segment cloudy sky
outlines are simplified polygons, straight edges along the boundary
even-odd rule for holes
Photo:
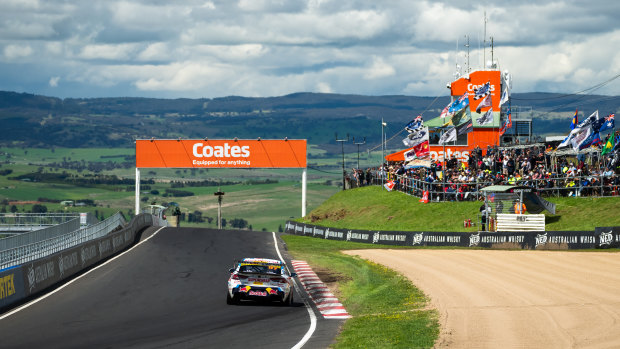
[[[465,36],[470,40],[470,67],[483,67],[484,11],[487,15],[487,37],[494,36],[494,55],[501,69],[511,71],[514,91],[578,92],[620,75],[620,0],[505,1],[323,0],[90,0],[1,0],[0,5],[0,90],[23,92],[60,97],[100,97],[121,96],[210,98],[233,95],[246,96],[278,96],[296,92],[325,92],[370,95],[398,94],[428,96],[447,95],[446,83],[451,80],[458,64],[462,70],[467,68]],[[620,78],[592,91],[597,94],[620,95]]]

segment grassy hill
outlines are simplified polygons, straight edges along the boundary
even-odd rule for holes
[[[328,227],[369,230],[414,231],[477,231],[478,227],[463,228],[464,219],[471,219],[473,223],[478,217],[480,202],[419,203],[417,198],[396,191],[388,192],[376,186],[372,186],[339,192],[330,198],[299,221]],[[546,214],[547,231],[593,230],[596,226],[620,226],[620,215],[614,215],[609,212],[620,212],[620,198],[555,198],[546,198],[557,205],[556,215]]]

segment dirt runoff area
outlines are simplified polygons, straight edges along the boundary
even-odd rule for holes
[[[620,348],[620,253],[592,252],[467,250],[374,250],[348,251],[344,252],[382,264],[403,274],[431,298],[432,306],[440,312],[441,333],[435,347],[442,348]]]

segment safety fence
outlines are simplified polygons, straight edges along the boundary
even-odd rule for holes
[[[74,217],[72,219],[60,224],[50,226],[37,230],[19,233],[0,239],[0,251],[2,251],[48,239],[75,231],[80,228],[80,217]]]
[[[287,221],[284,233],[307,236],[324,239],[360,242],[364,243],[406,246],[435,246],[475,248],[522,249],[531,249],[535,250],[550,249],[564,250],[569,249],[620,248],[620,227],[598,227],[593,231],[557,231],[535,232],[528,231],[506,232],[435,232],[413,231],[375,231],[335,228],[331,228],[291,221]]]
[[[134,244],[146,228],[153,226],[153,216],[148,214],[141,214],[136,216],[127,224],[117,218],[110,218],[101,222],[97,229],[93,228],[80,238],[76,236],[68,237],[66,241],[58,242],[58,245],[50,245],[47,251],[52,253],[22,264],[16,265],[4,269],[0,268],[0,310],[11,307],[27,298],[77,274],[91,266],[121,251]],[[109,233],[101,233],[107,230]],[[60,249],[61,243],[64,249]]]
[[[113,231],[122,227],[126,224],[124,217],[121,213],[116,213],[107,219],[92,225],[83,228],[79,228],[79,217],[77,223],[77,229],[63,234],[45,239],[23,244],[18,244],[20,241],[18,236],[11,240],[14,245],[8,248],[0,250],[0,270],[41,258],[46,256],[103,236]],[[60,227],[59,231],[61,232],[69,229],[75,222],[71,221]]]
[[[73,219],[80,218],[80,213],[0,213],[0,229],[3,227],[40,227],[51,226],[61,224]]]
[[[593,175],[589,176],[552,177],[547,179],[534,179],[522,180],[514,183],[481,181],[477,182],[456,182],[448,181],[444,182],[440,180],[431,182],[402,175],[387,174],[382,172],[374,172],[371,183],[375,185],[381,185],[393,181],[394,185],[392,190],[397,190],[421,198],[426,191],[429,201],[475,201],[485,197],[481,189],[496,184],[504,184],[528,186],[535,188],[539,195],[545,197],[565,197],[574,196],[607,197],[619,196],[620,191],[620,177],[614,176]],[[352,182],[352,187],[356,186],[356,182]]]

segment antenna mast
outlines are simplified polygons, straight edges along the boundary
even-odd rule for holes
[[[493,36],[490,37],[491,43],[491,61],[493,66],[495,66],[494,55],[493,37]]]
[[[487,22],[486,11],[484,11],[484,26],[483,45],[483,67],[486,67],[486,28]]]
[[[470,48],[469,40],[469,36],[467,35],[465,35],[466,40],[467,38],[467,43],[463,46],[467,47],[467,74],[469,74],[470,70],[470,53],[469,46]]]

